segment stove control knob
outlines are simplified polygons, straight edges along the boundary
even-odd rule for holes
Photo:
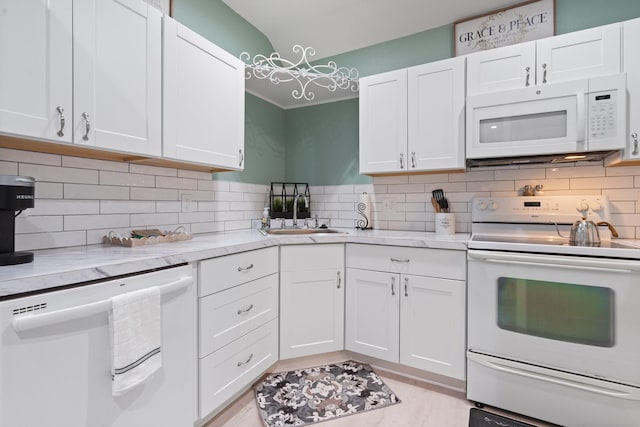
[[[483,211],[487,209],[487,205],[484,201],[480,201],[477,205],[478,210]]]
[[[584,200],[583,200],[577,204],[576,209],[579,212],[585,212],[589,210],[589,204]]]
[[[492,201],[490,201],[488,206],[491,211],[493,211],[497,210],[498,206],[496,202]]]
[[[595,200],[590,203],[590,206],[593,211],[598,211],[602,209],[603,208],[600,202],[596,200]]]

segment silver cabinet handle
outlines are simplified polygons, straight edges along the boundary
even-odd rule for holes
[[[254,356],[254,354],[252,352],[249,357],[244,361],[241,361],[237,362],[237,366],[240,367],[241,367],[248,364],[252,359]]]
[[[416,156],[415,151],[411,153],[411,158],[412,168],[416,168]]]
[[[400,153],[400,169],[404,169],[404,153]]]
[[[405,277],[404,280],[404,291],[405,297],[408,297],[408,277]]]
[[[239,166],[242,166],[243,160],[244,160],[243,151],[242,149],[239,149]]]
[[[58,132],[57,131],[57,136],[62,137],[64,136],[65,118],[64,113],[63,115],[64,109],[62,106],[58,106],[56,109],[58,113],[60,122],[60,128]]]
[[[632,139],[633,137],[634,143],[634,148],[632,153],[633,155],[637,155],[639,153],[638,140],[638,134],[635,132],[631,134]]]
[[[341,277],[341,273],[339,270],[337,273],[337,288],[340,289],[341,287],[341,283],[342,279]]]
[[[85,135],[81,138],[85,141],[88,141],[89,139],[90,125],[89,115],[87,112],[83,112],[82,115],[82,117],[85,121]]]
[[[405,263],[409,263],[410,261],[410,259],[406,258],[396,258],[392,257],[389,259],[393,262]]]
[[[251,270],[254,266],[254,264],[251,264],[245,267],[241,266],[240,265],[237,269],[238,272],[246,271]]]
[[[526,87],[530,86],[530,67],[526,67],[525,69],[526,73],[526,80],[525,85]]]
[[[395,296],[395,276],[392,276],[391,288],[391,292],[392,296]]]
[[[237,310],[237,314],[240,315],[247,313],[253,309],[254,307],[254,305],[252,304],[248,307],[243,309],[239,309]]]
[[[547,64],[542,64],[543,74],[543,83],[547,83]]]

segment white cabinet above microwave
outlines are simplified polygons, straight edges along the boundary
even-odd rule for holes
[[[466,155],[467,159],[496,158],[616,150],[624,148],[626,131],[626,74],[606,76],[472,96],[467,97],[467,114]]]
[[[467,56],[467,95],[474,95],[518,88],[523,88],[612,74],[621,73],[621,60],[620,53],[621,45],[620,24],[616,23],[538,40],[474,53]]]

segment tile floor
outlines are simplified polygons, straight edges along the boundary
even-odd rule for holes
[[[323,427],[468,427],[469,409],[474,405],[465,399],[463,393],[416,383],[410,380],[402,380],[395,376],[391,377],[376,369],[379,374],[400,399],[401,403],[377,410],[369,411],[317,424]],[[253,390],[249,390],[203,427],[264,427],[256,406]],[[344,355],[333,353],[330,357],[306,358],[278,362],[269,372],[278,372],[314,366],[346,360]],[[548,427],[548,424],[520,418],[537,426]],[[507,416],[515,417],[511,413]]]

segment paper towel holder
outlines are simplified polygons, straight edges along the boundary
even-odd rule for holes
[[[361,196],[361,200],[357,203],[357,212],[360,217],[356,222],[356,228],[364,230],[367,229],[372,229],[371,212],[371,206],[368,194],[367,192],[363,192]]]

